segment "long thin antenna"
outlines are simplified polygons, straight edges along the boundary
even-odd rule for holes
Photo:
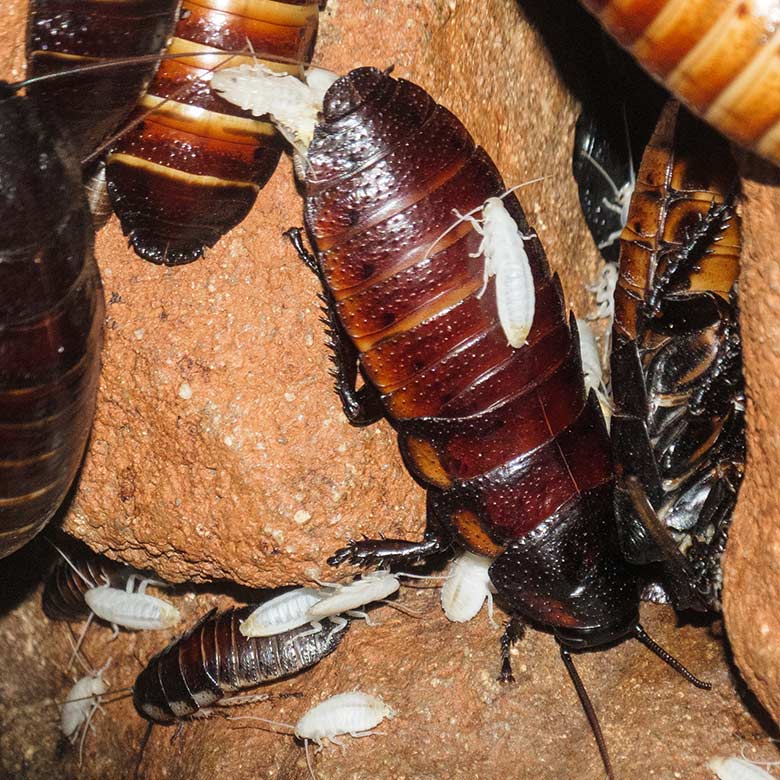
[[[685,667],[652,639],[638,622],[634,627],[633,632],[633,636],[676,671],[695,686],[700,689],[707,690],[711,689],[711,684],[700,680],[696,677]]]
[[[615,780],[614,772],[611,764],[603,734],[596,714],[583,683],[573,663],[570,652],[564,647],[560,645],[560,655],[569,674],[584,710],[597,743],[602,760],[607,773],[608,780]]]

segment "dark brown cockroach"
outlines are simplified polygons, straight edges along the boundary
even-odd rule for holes
[[[109,584],[113,587],[123,587],[129,574],[133,573],[132,569],[88,550],[84,548],[75,553],[68,552],[68,561],[61,555],[57,558],[46,579],[42,596],[42,607],[45,614],[51,619],[57,620],[76,621],[89,616],[90,610],[84,599],[85,592],[96,584]]]
[[[734,210],[739,178],[727,142],[675,103],[669,103],[645,152],[621,248],[620,271],[616,292],[611,371],[615,407],[611,431],[617,472],[616,507],[623,548],[629,561],[639,564],[659,561],[675,603],[679,608],[718,609],[721,584],[720,562],[745,463],[745,404],[736,293],[741,246],[740,218]]]
[[[221,99],[209,89],[210,67],[209,57],[184,57],[164,61],[137,110],[144,111],[160,106],[124,135],[107,160],[107,181],[112,204],[136,253],[147,260],[172,266],[193,261],[247,215],[258,194],[276,168],[283,144],[270,123],[252,119],[249,114]],[[250,6],[242,0],[184,0],[169,53],[200,51],[236,51],[249,45],[260,55],[280,60],[268,66],[300,75],[312,52],[318,23],[319,6],[317,0],[281,0]],[[241,58],[233,57],[230,64],[241,63]]]
[[[364,425],[384,416],[396,430],[405,464],[427,492],[427,527],[423,541],[384,539],[353,542],[329,559],[333,565],[347,560],[360,565],[418,559],[441,551],[454,539],[470,551],[491,557],[490,578],[511,613],[552,629],[593,728],[610,777],[612,772],[595,715],[572,663],[570,652],[635,636],[681,671],[681,667],[651,641],[638,623],[638,584],[620,552],[613,505],[613,473],[608,435],[594,394],[585,393],[575,325],[567,321],[560,283],[550,272],[541,244],[513,194],[503,200],[523,239],[535,286],[536,312],[525,346],[509,347],[496,310],[496,282],[491,281],[480,298],[484,268],[479,256],[481,239],[466,220],[452,228],[454,210],[464,215],[506,192],[503,182],[487,153],[476,145],[460,121],[416,85],[364,67],[339,79],[328,91],[309,152],[305,186],[305,225],[316,255],[307,256],[295,231],[291,235],[323,284],[337,367],[337,386],[350,421]],[[358,363],[366,384],[356,391]],[[511,674],[506,638],[504,676]]]
[[[39,532],[61,504],[79,467],[91,426],[98,384],[104,310],[103,292],[93,253],[94,230],[83,188],[79,162],[70,145],[45,112],[39,110],[31,98],[14,96],[15,87],[0,83],[0,170],[2,238],[0,242],[0,558],[13,552]]]
[[[83,72],[71,79],[49,79],[31,83],[26,90],[43,110],[55,117],[70,138],[80,160],[86,158],[127,118],[151,79],[156,67],[155,60],[141,59],[142,55],[159,54],[165,47],[175,24],[178,0],[80,0],[32,0],[29,11],[27,45],[27,78],[34,78],[47,74],[78,70],[79,66],[133,57],[138,61],[110,71]]]
[[[752,150],[776,164],[780,162],[780,94],[776,87],[780,66],[777,56],[777,2],[758,3],[734,0],[581,0],[584,6],[594,13],[609,33],[634,56],[649,73],[658,79],[692,110],[731,139]]]
[[[252,700],[250,695],[236,693],[298,673],[314,665],[338,647],[345,633],[346,626],[336,630],[313,631],[308,623],[280,634],[267,637],[244,637],[238,627],[259,605],[230,609],[220,614],[214,609],[203,617],[193,628],[154,657],[137,678],[133,688],[133,697],[136,708],[141,715],[154,723],[169,724],[183,718],[207,714],[204,710],[213,704],[227,706]]]

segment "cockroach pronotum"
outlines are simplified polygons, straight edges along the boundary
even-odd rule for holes
[[[183,57],[164,61],[138,108],[139,112],[158,107],[122,137],[107,161],[107,182],[112,205],[136,253],[148,261],[170,265],[192,262],[246,216],[260,191],[276,168],[283,146],[271,123],[256,120],[209,90],[210,66],[226,58]],[[278,60],[266,63],[270,67],[299,75],[312,53],[319,15],[318,0],[281,0],[252,4],[237,0],[184,1],[169,54],[199,51],[237,51],[249,44],[258,55]]]
[[[3,194],[0,218],[4,233],[0,249],[0,557],[11,554],[41,530],[59,507],[71,485],[82,458],[92,421],[98,385],[104,309],[103,293],[93,252],[94,230],[84,191],[79,163],[70,146],[48,116],[37,108],[32,98],[14,96],[17,86],[1,83],[0,88],[0,182]]]
[[[454,537],[469,551],[492,557],[490,579],[512,614],[551,628],[589,719],[610,778],[613,774],[595,714],[572,662],[570,651],[606,645],[633,635],[697,685],[704,687],[646,635],[638,621],[638,589],[634,574],[620,553],[613,504],[613,473],[608,435],[594,394],[585,394],[575,323],[567,323],[560,281],[551,274],[540,242],[485,151],[477,147],[462,123],[418,86],[372,68],[360,68],[341,78],[329,89],[307,155],[304,220],[315,254],[305,252],[299,230],[289,233],[301,255],[322,281],[336,364],[337,388],[350,421],[361,426],[385,417],[396,430],[405,464],[428,492],[427,530],[422,541],[391,539],[355,541],[330,558],[331,565],[349,561],[359,565],[416,560],[444,550]],[[453,214],[469,214],[500,195],[522,238],[534,282],[536,313],[525,346],[510,347],[499,321],[494,280],[480,298],[484,268],[478,253],[482,237],[462,218],[452,230]],[[504,641],[504,675],[509,678],[508,643]],[[366,383],[356,390],[358,363]]]
[[[615,411],[612,424],[613,449],[617,471],[616,508],[624,553],[633,564],[659,563],[676,607],[718,610],[721,585],[720,562],[745,465],[745,403],[741,364],[741,346],[736,295],[741,246],[740,219],[734,208],[738,185],[737,169],[726,141],[674,102],[666,107],[644,155],[628,223],[621,240],[620,273],[616,290],[611,372]]]
[[[638,60],[649,73],[658,79],[693,111],[730,138],[776,164],[780,161],[780,96],[775,86],[779,73],[776,36],[778,6],[776,2],[744,2],[740,0],[713,0],[704,3],[688,0],[581,0],[584,6],[594,13],[609,33]]]
[[[234,695],[241,691],[254,688],[264,683],[287,677],[312,666],[337,648],[346,630],[312,632],[307,624],[274,636],[264,637],[244,637],[239,630],[239,625],[255,610],[255,606],[247,606],[218,613],[216,609],[208,613],[184,635],[155,656],[137,678],[133,688],[134,703],[139,713],[152,722],[168,724],[180,719],[205,714],[203,710],[211,705],[226,706],[251,701],[253,695]]]

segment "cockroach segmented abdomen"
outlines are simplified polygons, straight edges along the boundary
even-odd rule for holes
[[[314,665],[338,647],[346,631],[324,630],[312,633],[308,623],[279,634],[263,637],[244,637],[238,626],[249,617],[258,605],[253,605],[217,613],[216,609],[206,614],[195,626],[153,658],[137,678],[133,688],[134,703],[139,713],[153,722],[168,723],[191,716],[239,692],[293,675]]]
[[[380,395],[385,415],[397,432],[404,463],[429,493],[429,531],[424,542],[358,542],[333,556],[334,563],[351,557],[359,563],[429,554],[443,547],[447,534],[455,534],[469,551],[494,558],[536,529],[548,527],[559,510],[576,514],[578,503],[595,494],[603,503],[601,533],[610,532],[612,471],[608,439],[596,398],[586,396],[578,344],[565,312],[560,282],[552,276],[540,243],[512,193],[501,200],[521,234],[533,282],[536,312],[525,346],[509,346],[498,317],[494,280],[483,291],[484,261],[478,254],[482,238],[465,219],[453,226],[453,214],[472,214],[492,198],[502,197],[507,191],[492,161],[453,115],[415,85],[365,67],[342,77],[326,94],[321,121],[309,149],[306,185],[305,221],[335,318],[357,354],[364,378]],[[500,592],[511,593],[512,607],[548,625],[575,627],[587,611],[548,610],[546,595],[511,586],[518,573],[513,571],[494,580]],[[629,597],[616,621],[635,617],[636,601]],[[617,553],[608,548],[604,556],[616,555],[615,577],[627,577]]]
[[[741,247],[740,219],[735,208],[738,174],[727,143],[677,104],[670,103],[663,113],[643,159],[638,186],[621,249],[611,369],[615,408],[611,432],[618,477],[616,504],[624,552],[634,564],[660,563],[676,607],[718,610],[721,584],[720,561],[745,464],[744,396],[737,300],[737,285]]]
[[[0,222],[4,226],[0,251],[0,473],[0,557],[8,555],[31,539],[56,512],[69,490],[81,461],[93,419],[98,384],[104,313],[103,291],[93,253],[94,231],[83,189],[80,166],[71,146],[51,120],[29,97],[6,96],[0,100],[0,135],[4,140],[0,153]]]
[[[580,0],[598,18],[609,33],[652,75],[659,80],[690,109],[726,136],[776,164],[780,161],[780,96],[775,88],[777,73],[774,7],[770,4],[730,1],[703,6],[693,0],[644,0],[640,3],[621,0]]]
[[[319,11],[317,0],[290,0],[253,4],[241,0],[193,2],[185,0],[168,54],[214,51],[216,56],[179,57],[164,61],[135,114],[143,120],[123,136],[108,158],[107,177],[112,204],[137,255],[152,262],[170,265],[192,262],[246,216],[260,191],[275,170],[282,150],[281,139],[269,122],[254,119],[249,112],[232,105],[210,90],[208,83],[215,68],[253,62],[252,56],[219,56],[220,51],[238,52],[249,46],[267,66],[299,76],[312,55]]]

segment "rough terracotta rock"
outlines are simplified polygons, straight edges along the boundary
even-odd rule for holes
[[[780,261],[777,244],[780,233],[780,206],[778,199],[780,172],[755,158],[743,160],[743,209],[746,241],[745,259],[740,277],[741,321],[744,347],[744,368],[747,390],[748,455],[745,476],[734,518],[725,558],[724,609],[727,629],[737,663],[750,686],[776,720],[780,719],[780,515],[777,472],[780,461],[780,326]]]
[[[316,299],[317,284],[280,236],[282,230],[301,221],[301,205],[285,160],[248,219],[199,263],[170,271],[145,264],[129,253],[114,221],[101,234],[97,245],[110,309],[100,404],[86,468],[65,529],[107,553],[176,581],[230,579],[253,587],[305,580],[322,572],[327,553],[358,532],[416,535],[423,527],[423,494],[404,471],[388,425],[359,430],[348,427],[326,377],[327,363]],[[531,632],[515,654],[518,684],[504,689],[496,684],[498,635],[482,617],[464,626],[451,624],[439,613],[434,593],[409,591],[409,605],[426,612],[425,624],[383,609],[380,628],[355,627],[338,652],[310,673],[273,689],[302,691],[305,697],[254,707],[253,713],[291,720],[320,697],[358,686],[385,698],[400,711],[383,736],[352,744],[346,755],[330,750],[316,760],[322,778],[526,778],[587,780],[604,777],[595,746],[549,635]],[[581,283],[593,277],[600,261],[580,217],[569,157],[577,103],[563,85],[539,34],[512,0],[329,0],[318,48],[318,62],[342,72],[358,64],[396,65],[396,75],[414,79],[460,116],[496,161],[509,185],[545,174],[548,178],[520,195],[574,306],[581,313],[591,305]],[[711,695],[689,687],[633,642],[577,661],[600,715],[619,777],[710,779],[705,760],[716,754],[738,753],[745,738],[761,741],[762,730],[738,697],[721,644],[700,625],[676,629],[671,611],[647,608],[646,623],[671,650],[716,685]],[[0,568],[0,656],[6,660],[0,683],[0,778],[130,778],[144,726],[127,700],[116,704],[88,740],[85,764],[80,770],[71,750],[58,757],[55,698],[61,700],[68,685],[62,673],[69,652],[66,630],[43,619],[32,580],[40,543]],[[168,729],[155,729],[145,755],[142,777],[305,778],[302,751],[291,740],[218,719],[189,724],[172,746]],[[778,603],[752,562],[772,558],[768,544],[757,554],[759,519],[776,517],[770,478],[777,451],[751,440],[751,459],[729,554],[725,604],[738,658],[765,702],[774,701],[759,661],[778,664],[743,645],[760,626],[754,611]],[[759,185],[748,191],[746,285],[760,290],[761,307],[744,291],[746,354],[752,436],[772,440],[771,377],[757,378],[771,344],[770,244],[752,238],[750,213]],[[124,635],[111,645],[103,628],[89,638],[86,652],[97,666],[112,655],[112,686],[126,686],[171,634]],[[5,3],[0,58],[3,73],[19,78],[24,2]],[[179,599],[187,622],[225,598],[200,589]],[[529,0],[527,7],[536,22],[546,4]],[[564,2],[556,9],[577,29]],[[750,578],[755,596],[740,593]],[[10,587],[24,577],[18,598]],[[759,452],[765,461],[751,477]]]

